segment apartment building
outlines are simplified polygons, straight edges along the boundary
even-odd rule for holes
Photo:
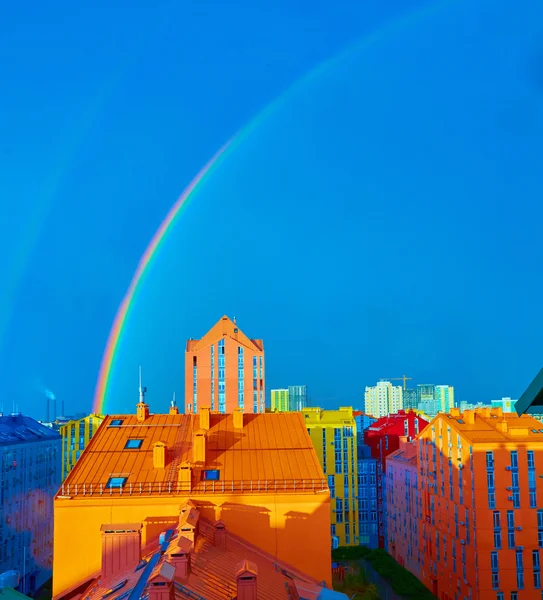
[[[67,476],[96,432],[98,428],[104,419],[103,415],[92,414],[78,419],[71,420],[60,426],[59,432],[62,438],[62,480],[64,481]]]
[[[367,386],[365,389],[365,399],[364,412],[378,418],[397,412],[403,408],[403,392],[401,386],[393,386],[391,382],[387,381],[379,381],[376,386],[371,387]]]

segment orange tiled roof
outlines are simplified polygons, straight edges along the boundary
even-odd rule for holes
[[[210,414],[210,427],[206,437],[205,464],[194,463],[193,433],[200,429],[200,415],[164,414],[151,415],[141,423],[135,415],[108,415],[64,483],[59,495],[67,495],[96,493],[107,484],[110,477],[127,477],[123,491],[175,493],[178,482],[179,467],[187,463],[193,463],[193,480],[191,493],[210,493],[212,489],[218,492],[224,485],[228,491],[248,491],[271,492],[277,481],[287,491],[302,491],[303,487],[321,485],[327,489],[322,469],[300,413],[243,414],[243,429],[235,429],[232,415]],[[153,460],[153,445],[160,441],[166,444],[166,468],[155,468]],[[220,478],[217,482],[202,481],[202,471],[207,469],[219,470]],[[139,449],[125,449],[128,440],[142,440]],[[297,486],[295,490],[286,489],[292,485]],[[113,426],[116,420],[121,426]]]
[[[199,596],[203,600],[223,600],[236,597],[236,577],[244,565],[257,576],[258,600],[289,600],[291,596],[288,587],[294,585],[299,589],[322,590],[314,579],[301,573],[288,564],[284,563],[228,531],[225,532],[225,548],[216,547],[213,541],[213,524],[207,520],[200,517],[199,532],[191,558],[191,572],[187,578],[180,580],[174,579],[175,584],[176,597],[185,598],[190,594]],[[167,549],[160,549],[158,540],[147,549],[144,561],[148,564],[154,565],[150,573],[145,574],[145,568],[121,574],[106,585],[101,584],[99,572],[92,577],[82,595],[80,600],[101,600],[106,594],[109,600],[117,600],[121,597],[126,598],[128,593],[137,586],[142,596],[148,582],[160,575],[170,580],[171,569],[163,570],[169,555],[176,552],[177,548],[182,545],[179,527],[167,543]],[[117,584],[126,581],[118,591],[110,593]],[[338,594],[338,598],[346,598]]]
[[[481,408],[462,412],[458,410],[445,414],[440,414],[433,420],[442,419],[466,439],[473,443],[514,443],[521,442],[533,444],[543,443],[543,427],[541,422],[528,415],[519,416],[515,413],[502,412],[501,409]]]
[[[186,347],[186,352],[196,352],[207,347],[223,338],[225,335],[236,340],[241,344],[257,352],[262,352],[264,347],[262,339],[250,339],[239,329],[238,325],[225,315],[200,339],[188,339]]]

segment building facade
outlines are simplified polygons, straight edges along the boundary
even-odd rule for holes
[[[98,429],[104,418],[102,415],[91,414],[78,419],[70,421],[61,426],[59,431],[62,438],[62,481],[65,479]]]
[[[541,600],[541,563],[543,556],[543,481],[539,475],[543,469],[543,429],[538,421],[528,416],[521,417],[498,409],[483,408],[472,411],[451,410],[449,414],[440,414],[421,433],[416,442],[419,472],[419,492],[422,502],[420,524],[420,578],[436,597],[446,600],[465,598],[476,600]]]
[[[196,414],[178,414],[174,406],[168,414],[151,414],[146,402],[139,402],[136,414],[107,416],[55,497],[54,518],[55,555],[53,581],[53,596],[58,597],[94,579],[94,574],[113,565],[102,561],[118,546],[114,538],[118,532],[136,544],[128,555],[140,566],[139,550],[159,541],[162,532],[176,528],[186,517],[180,509],[189,502],[197,513],[181,531],[198,536],[196,517],[231,534],[316,580],[331,584],[330,521],[330,492],[301,413],[244,414],[240,408],[227,415],[212,413],[209,407],[201,406]]]
[[[363,444],[363,437],[358,439],[357,450],[358,461],[357,468],[358,475],[357,480],[358,487],[357,491],[358,511],[358,544],[367,546],[371,548],[377,548],[379,545],[378,530],[378,508],[377,485],[377,460],[371,454],[371,450],[367,445]]]
[[[358,444],[363,443],[364,436],[363,435],[364,430],[371,426],[377,419],[371,415],[369,415],[361,411],[352,411],[355,419],[357,432]]]
[[[287,412],[290,410],[289,401],[289,389],[277,389],[271,390],[270,399],[270,407],[272,412]]]
[[[18,588],[23,594],[33,594],[51,577],[53,554],[53,498],[61,483],[61,439],[59,434],[28,417],[18,414],[0,417],[0,455],[1,467],[0,490],[0,574],[14,569],[20,576]]]
[[[438,411],[437,403],[435,397],[435,384],[417,384],[417,392],[418,410],[422,411],[423,413],[432,417],[436,415]]]
[[[418,409],[418,399],[417,390],[412,388],[409,388],[402,390],[403,402],[402,408],[405,410],[414,409]]]
[[[365,388],[365,412],[379,418],[396,412],[402,409],[403,405],[402,386],[394,386],[388,381],[379,381],[376,386]]]
[[[307,404],[307,386],[303,385],[296,386],[288,386],[289,408],[292,411],[301,411],[306,408]]]
[[[499,400],[491,400],[491,408],[501,408],[503,412],[515,412],[515,405],[517,401],[512,399],[509,397],[505,397]]]
[[[185,412],[196,414],[200,405],[210,407],[213,412],[232,413],[238,406],[246,413],[265,413],[265,379],[264,348],[262,340],[248,338],[237,326],[236,322],[224,315],[201,340],[190,339],[187,343],[185,357]]]
[[[356,425],[352,408],[342,407],[336,410],[325,410],[318,408],[306,408],[303,412],[307,429],[313,443],[317,457],[327,478],[328,486],[330,490],[330,504],[331,516],[330,533],[333,545],[345,546],[358,545],[358,528],[357,479],[358,475]]]
[[[451,409],[455,407],[454,394],[454,387],[446,385],[436,385],[434,389],[435,398],[437,411],[440,412],[448,413]]]
[[[411,440],[416,436],[427,426],[428,422],[414,411],[406,411],[402,410],[397,413],[380,418],[364,432],[364,443],[370,447],[372,456],[377,459],[377,473],[378,521],[379,547],[386,548],[387,535],[386,531],[387,523],[385,519],[387,494],[386,493],[386,457],[400,448],[400,438],[405,437]]]
[[[386,475],[387,479],[386,490],[387,500],[386,504],[387,510],[385,517],[387,524],[387,541],[386,546],[389,552],[397,562],[418,577],[420,569],[419,532],[419,527],[421,512],[418,482],[417,446],[414,441],[408,442],[406,437],[401,436],[399,449],[386,456]]]

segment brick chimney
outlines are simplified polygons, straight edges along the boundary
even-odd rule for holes
[[[148,590],[148,600],[174,600],[175,596],[174,581],[174,577],[176,573],[175,567],[167,562],[163,562],[157,572],[149,579]]]
[[[209,431],[210,427],[210,407],[204,406],[200,408],[200,414],[199,418],[200,422],[200,429],[205,431]]]
[[[257,568],[255,564],[248,561],[248,560],[244,560],[240,563],[239,563],[236,569],[237,596],[237,600],[257,600]]]
[[[239,407],[237,407],[233,412],[233,425],[234,429],[243,429],[243,411],[244,410]]]
[[[226,550],[226,525],[221,519],[214,524],[214,533],[213,538],[214,542],[214,546],[222,550]]]
[[[193,437],[193,447],[192,451],[193,455],[193,463],[205,463],[206,457],[206,430],[200,429],[195,431]]]
[[[188,462],[183,462],[180,466],[178,472],[178,484],[180,492],[191,492],[192,488],[191,484],[192,480],[192,465]]]
[[[112,580],[118,576],[128,571],[133,571],[141,561],[141,531],[142,527],[141,523],[130,523],[128,524],[114,524],[102,525],[101,529],[102,541],[102,561],[101,576],[102,582],[106,583]]]
[[[180,579],[187,579],[191,571],[190,562],[190,553],[194,546],[192,542],[187,537],[179,537],[176,545],[168,554],[169,563],[175,568],[175,578]]]
[[[158,441],[153,444],[153,467],[156,469],[164,469],[166,460],[166,443]]]
[[[144,422],[149,416],[149,405],[143,402],[139,402],[137,405],[137,412],[136,414],[138,423],[139,422]]]

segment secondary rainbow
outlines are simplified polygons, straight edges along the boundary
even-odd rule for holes
[[[93,407],[93,412],[97,414],[103,414],[105,407],[105,402],[110,375],[114,363],[117,346],[136,293],[148,266],[159,247],[166,238],[171,226],[187,204],[196,187],[218,166],[235,139],[235,136],[225,144],[198,173],[186,188],[172,207],[156,232],[141,258],[127,291],[117,311],[107,342],[106,348],[102,358],[99,374],[94,396]]]

